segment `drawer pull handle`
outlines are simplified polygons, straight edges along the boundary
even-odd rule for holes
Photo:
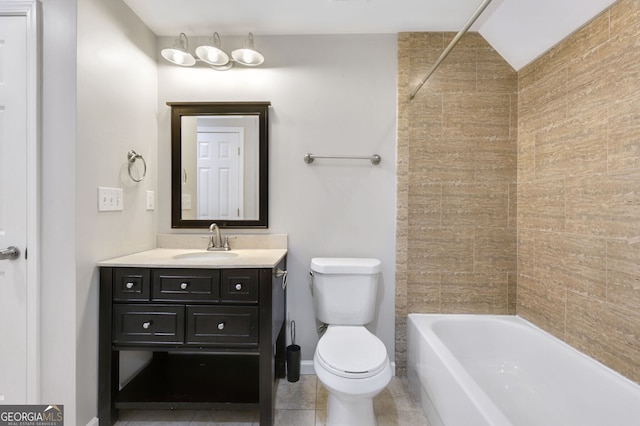
[[[240,283],[236,283],[235,288],[238,291],[242,290],[242,284]]]
[[[147,321],[142,324],[143,329],[149,329],[152,324],[152,321]]]
[[[180,284],[180,288],[183,290],[186,290],[188,287],[188,283],[184,282]]]
[[[219,330],[223,330],[225,327],[225,322],[220,322],[217,326],[217,327]]]
[[[133,282],[127,282],[125,286],[126,286],[127,289],[132,289],[134,287],[135,283]]]

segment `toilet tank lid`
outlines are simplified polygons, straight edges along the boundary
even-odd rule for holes
[[[381,261],[374,258],[311,258],[311,271],[324,274],[372,274],[379,273],[381,269]]]

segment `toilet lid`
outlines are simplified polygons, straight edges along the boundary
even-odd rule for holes
[[[373,376],[383,370],[388,362],[387,350],[381,340],[371,333],[365,327],[357,326],[330,326],[318,343],[317,350],[318,359],[325,368],[342,377],[361,378]]]

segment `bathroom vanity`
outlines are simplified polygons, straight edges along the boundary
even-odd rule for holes
[[[259,408],[261,425],[273,425],[276,378],[285,376],[285,345],[286,249],[244,249],[227,252],[208,252],[204,250],[160,248],[100,262],[99,363],[99,424],[111,425],[117,421],[119,409],[209,409],[234,407]],[[145,367],[120,387],[120,353],[124,351],[147,351],[151,358]]]

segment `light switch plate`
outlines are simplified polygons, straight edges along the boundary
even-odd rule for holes
[[[123,188],[118,188],[98,187],[98,211],[123,211]]]
[[[181,205],[181,209],[184,210],[191,210],[192,207],[191,202],[191,195],[189,194],[182,194]]]

